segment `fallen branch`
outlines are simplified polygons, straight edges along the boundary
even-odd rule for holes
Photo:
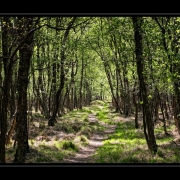
[[[173,139],[172,141],[173,143],[180,148],[180,144],[179,146]]]

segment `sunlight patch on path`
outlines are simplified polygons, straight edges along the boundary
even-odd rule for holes
[[[116,128],[116,125],[110,125],[103,123],[100,124],[106,128],[104,132],[102,132],[94,133],[92,137],[89,140],[89,144],[85,147],[81,147],[79,151],[75,156],[70,158],[65,159],[60,163],[93,163],[92,154],[93,156],[95,152],[98,147],[103,145],[103,141],[108,138],[108,134],[110,134],[114,132]],[[99,123],[97,118],[94,114],[90,114],[89,117],[89,122],[92,123]]]

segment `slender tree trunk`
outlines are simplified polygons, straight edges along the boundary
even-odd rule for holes
[[[56,121],[56,115],[58,112],[59,107],[60,103],[62,100],[62,91],[64,87],[65,80],[64,67],[65,54],[63,53],[65,53],[64,50],[62,50],[61,55],[61,65],[60,80],[60,84],[59,88],[56,93],[54,105],[54,108],[52,116],[49,118],[48,125],[50,126],[54,126]]]
[[[111,75],[108,68],[108,64],[106,60],[104,60],[104,66],[106,74],[110,88],[113,100],[115,102],[116,110],[118,110],[119,113],[122,114],[118,101],[115,96],[115,92],[113,91],[114,89],[113,88],[113,84],[111,79]]]
[[[82,55],[82,60],[81,73],[80,85],[79,90],[80,95],[79,98],[79,109],[82,109],[82,102],[83,94],[82,90],[83,86],[83,82],[84,70],[84,61],[83,52]]]
[[[167,104],[166,100],[167,98],[167,94],[164,94],[163,99],[163,104],[165,111],[165,116],[168,121],[170,117],[171,116],[169,116]]]
[[[2,25],[2,46],[3,56],[4,74],[4,78],[3,83],[1,100],[0,115],[1,137],[0,135],[0,161],[1,163],[5,163],[5,145],[6,141],[7,123],[7,115],[9,99],[10,83],[12,78],[12,74],[13,60],[14,57],[11,57],[9,61],[8,57],[9,53],[8,52],[8,29],[9,17],[5,17],[1,20],[6,23],[3,27]]]
[[[67,28],[64,34],[63,40],[62,42],[62,46],[60,58],[61,59],[60,72],[60,84],[59,88],[56,93],[55,100],[55,102],[52,116],[49,118],[48,123],[49,126],[54,126],[56,121],[56,115],[58,111],[60,103],[62,100],[62,96],[61,98],[63,87],[64,89],[65,78],[64,65],[66,56],[65,58],[65,47],[68,36],[72,26],[74,23],[76,19],[76,17],[73,17],[73,18],[69,23]]]
[[[136,58],[137,66],[137,70],[140,86],[140,91],[141,89],[143,103],[142,105],[144,110],[143,112],[143,116],[146,122],[147,130],[147,144],[150,151],[155,154],[157,153],[157,146],[155,137],[154,133],[153,122],[150,110],[148,99],[147,92],[144,75],[143,74],[143,68],[144,70],[143,63],[143,53],[142,34],[142,29],[141,24],[142,26],[143,21],[142,17],[138,17],[134,16],[135,17],[132,17],[134,29],[135,48]]]
[[[138,95],[139,94],[135,92],[136,88],[136,86],[137,82],[135,82],[133,90],[133,101],[135,108],[135,128],[138,129],[139,128],[138,119],[138,103],[136,99],[136,98]]]
[[[159,101],[162,114],[163,118],[163,124],[165,135],[169,135],[167,131],[166,122],[163,108],[163,103],[162,105],[160,94],[159,95],[159,91],[157,88],[158,97]]]
[[[180,101],[179,103],[180,99],[180,89],[179,91],[180,84],[179,86],[180,83],[174,83],[175,89],[175,96],[174,100],[175,102],[175,106],[173,107],[174,111],[174,118],[176,127],[179,133],[180,136]]]
[[[172,75],[176,74],[180,75],[180,71],[179,64],[174,61],[176,59],[178,59],[179,51],[179,39],[177,34],[173,34],[172,36],[172,31],[168,28],[169,22],[170,24],[169,18],[165,17],[163,19],[161,22],[159,21],[158,17],[154,17],[153,20],[154,18],[156,22],[160,28],[162,33],[162,40],[165,51],[170,62],[171,62],[170,71],[172,74]],[[175,94],[173,98],[173,99],[175,106],[173,106],[173,112],[175,124],[179,134],[180,136],[180,80],[179,76],[175,76],[174,75],[173,82],[174,90]],[[169,47],[169,45],[167,42],[166,36],[167,37],[168,37],[171,43],[171,47]],[[166,24],[162,23],[165,22],[166,22]],[[176,36],[178,37],[175,37]]]

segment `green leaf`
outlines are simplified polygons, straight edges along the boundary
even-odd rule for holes
[[[138,102],[142,105],[143,103],[143,101]]]

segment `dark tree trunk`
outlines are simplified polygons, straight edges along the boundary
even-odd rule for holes
[[[28,76],[30,65],[30,59],[32,55],[32,47],[33,37],[34,33],[33,32],[28,34],[25,38],[24,42],[20,48],[19,51],[20,60],[19,64],[18,79],[18,83],[17,87],[18,93],[18,104],[16,118],[16,135],[17,147],[15,156],[14,161],[14,163],[25,163],[26,153],[29,152],[28,140],[27,119],[27,91],[29,80],[28,81]],[[26,28],[29,33],[31,29],[33,24],[33,19],[32,17],[28,18],[24,17],[26,18],[19,18],[19,22],[20,22],[25,22],[28,24]],[[19,34],[24,33],[23,29],[19,30]],[[21,23],[20,24],[21,27]]]
[[[143,63],[143,53],[142,34],[142,26],[143,21],[142,17],[138,17],[134,16],[133,18],[132,16],[134,30],[135,48],[136,57],[137,67],[137,71],[140,85],[140,89],[141,91],[143,104],[142,104],[144,111],[143,109],[143,114],[144,122],[146,122],[147,130],[147,139],[146,137],[148,147],[151,152],[155,154],[157,153],[157,146],[155,137],[154,132],[153,122],[150,110],[150,105],[149,105],[147,92],[144,75],[143,74],[143,68],[144,70]]]
[[[120,112],[118,113],[122,114],[118,101],[115,96],[115,94],[113,90],[114,90],[111,76],[108,65],[108,63],[105,59],[104,62],[104,66],[106,74],[110,88],[113,100],[113,101],[115,104],[116,108],[116,112]]]
[[[74,108],[74,100],[75,92],[74,94],[75,90],[75,81],[74,77],[76,76],[78,68],[78,63],[77,56],[75,61],[71,63],[71,79],[69,87],[70,89],[70,93],[69,97],[70,95],[69,109],[71,112]]]
[[[64,63],[61,63],[61,73],[60,82],[60,86],[57,92],[56,91],[55,101],[53,113],[51,117],[49,118],[48,125],[50,126],[54,126],[56,121],[56,115],[58,111],[60,103],[62,100],[61,95],[62,97],[62,91],[64,87],[64,78],[65,80],[64,73]]]
[[[138,101],[136,100],[136,96],[137,98],[139,93],[134,92],[136,91],[136,86],[137,82],[135,82],[133,90],[133,103],[135,107],[135,128],[138,129],[139,128],[138,119]]]
[[[79,109],[82,109],[82,104],[83,92],[82,94],[83,83],[84,69],[84,61],[83,52],[82,54],[82,60],[81,73],[80,85],[79,90],[80,95],[79,98]]]
[[[159,101],[162,114],[163,118],[162,121],[163,119],[163,124],[165,135],[169,135],[167,131],[166,122],[163,108],[163,104],[162,104],[161,99],[158,88],[157,90],[158,96]]]
[[[2,91],[1,97],[0,112],[0,125],[1,129],[0,144],[0,161],[1,163],[5,163],[5,144],[6,140],[7,124],[7,113],[9,98],[10,84],[12,75],[13,57],[13,55],[10,59],[10,61],[7,57],[9,56],[8,49],[8,29],[9,17],[5,17],[1,20],[6,23],[4,24],[6,25],[2,26],[2,45],[3,57],[4,73],[4,77]]]
[[[174,83],[175,91],[175,95],[174,99],[175,103],[173,104],[175,104],[173,108],[174,110],[174,118],[176,127],[180,135],[180,93],[179,86],[180,88],[180,83],[178,82],[179,83]]]
[[[77,94],[76,85],[74,88],[74,108],[77,108],[78,110],[78,101]]]
[[[163,104],[165,111],[165,116],[168,121],[170,118],[170,116],[168,112],[168,109],[166,100],[168,95],[166,94],[164,94],[163,99]]]
[[[64,88],[65,78],[64,66],[65,58],[65,47],[68,36],[72,26],[74,23],[76,19],[76,17],[72,17],[74,18],[69,22],[67,29],[65,31],[62,43],[61,55],[60,56],[61,61],[60,70],[60,84],[59,88],[56,93],[55,100],[55,102],[52,116],[49,118],[48,123],[49,126],[54,126],[56,121],[56,115],[58,111],[60,103],[62,100],[61,96],[63,88]]]
[[[157,89],[155,89],[155,91],[153,101],[155,102],[153,104],[154,108],[153,106],[154,110],[154,123],[156,123],[158,121],[159,117],[159,107],[160,103],[159,105],[158,94]]]

